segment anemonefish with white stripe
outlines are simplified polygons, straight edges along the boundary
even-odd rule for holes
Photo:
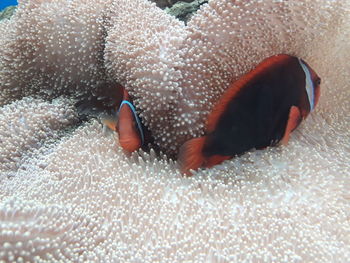
[[[203,167],[208,168],[254,148],[259,149],[280,144],[287,144],[290,134],[310,112],[314,109],[318,102],[320,94],[320,79],[313,69],[302,59],[284,54],[280,54],[265,59],[254,69],[232,84],[222,96],[214,107],[213,111],[208,116],[205,133],[203,137],[191,139],[182,145],[178,157],[182,172],[187,175],[191,175],[190,171]]]
[[[138,116],[137,111],[133,105],[133,101],[126,90],[122,85],[115,83],[114,84],[110,83],[109,85],[105,85],[99,89],[97,94],[85,94],[79,97],[75,105],[79,114],[80,120],[85,120],[94,117],[100,119],[105,126],[118,133],[119,137],[119,143],[120,145],[126,153],[131,153],[141,148],[142,150],[148,151],[153,143],[153,138],[150,132]],[[154,145],[151,147],[157,151],[158,150]]]
[[[146,127],[142,123],[137,114],[134,106],[127,91],[124,88],[123,93],[123,98],[120,104],[117,112],[115,118],[103,118],[103,123],[112,130],[116,131],[119,136],[119,141],[120,145],[127,153],[131,153],[141,148],[146,150],[147,144],[151,143],[152,139],[150,133]]]

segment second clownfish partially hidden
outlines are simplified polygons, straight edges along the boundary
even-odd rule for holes
[[[182,172],[189,175],[191,170],[195,170],[201,167],[211,167],[254,148],[260,149],[280,143],[284,144],[288,142],[290,134],[317,104],[320,94],[320,79],[307,63],[301,59],[290,55],[281,54],[267,58],[254,69],[232,84],[222,96],[207,119],[207,124],[205,132],[205,136],[189,140],[180,148],[179,161]]]

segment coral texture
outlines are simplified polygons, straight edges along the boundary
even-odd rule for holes
[[[0,176],[16,171],[26,158],[31,157],[37,149],[41,148],[43,143],[53,142],[58,139],[63,130],[78,121],[72,105],[68,99],[58,99],[50,103],[38,99],[24,98],[23,100],[15,102],[0,108]]]
[[[92,1],[88,0],[77,1],[61,0],[50,0],[46,1],[36,0],[22,0],[19,5],[16,13],[9,22],[0,25],[0,31],[2,35],[0,53],[0,87],[2,95],[0,102],[0,106],[12,100],[36,93],[40,93],[42,97],[53,97],[63,93],[70,94],[91,92],[100,86],[109,85],[104,71],[103,60],[104,37],[103,33],[102,15],[108,2],[103,0]]]
[[[0,107],[0,262],[257,262],[347,262],[350,257],[350,150],[349,146],[350,132],[349,105],[350,53],[350,12],[345,5],[333,6],[333,1],[317,1],[320,29],[315,31],[315,22],[307,11],[299,10],[299,16],[294,19],[295,33],[285,40],[279,36],[274,38],[277,50],[289,48],[288,42],[294,40],[293,46],[312,66],[322,78],[322,93],[318,107],[292,135],[289,146],[251,152],[210,169],[198,171],[195,176],[188,178],[181,177],[175,162],[151,153],[135,153],[130,159],[124,155],[113,133],[105,132],[97,121],[91,121],[76,129],[76,113],[70,99],[60,98],[50,101],[28,97],[14,101],[28,92],[18,85],[1,87],[0,102],[13,102]],[[269,48],[272,42],[259,42],[258,23],[248,24],[256,19],[253,7],[238,6],[246,16],[246,30],[237,32],[237,51],[228,58],[225,50],[234,49],[234,38],[228,37],[222,22],[229,23],[208,14],[225,14],[225,9],[216,8],[219,2],[215,0],[193,18],[191,30],[165,15],[165,23],[154,28],[153,21],[161,20],[163,15],[155,9],[153,19],[146,16],[151,32],[146,31],[154,40],[152,45],[141,41],[151,40],[141,34],[142,22],[134,20],[140,35],[131,33],[121,38],[127,49],[134,50],[130,63],[146,66],[147,58],[155,65],[159,58],[165,58],[164,72],[174,72],[171,81],[179,82],[176,90],[181,93],[185,75],[194,78],[188,65],[192,63],[196,73],[204,65],[214,65],[217,75],[207,75],[209,86],[212,79],[217,79],[218,91],[213,91],[216,97],[231,78],[249,69]],[[0,58],[1,67],[11,70],[9,59],[13,59],[7,51],[10,42],[16,50],[16,29],[12,19],[0,23],[0,53],[8,55]],[[208,52],[208,60],[198,44],[202,37],[203,49],[211,50],[216,38],[226,49],[217,49],[222,60],[238,61],[237,67],[216,63],[219,59]],[[124,67],[121,73],[125,83],[138,75],[151,78],[150,66],[138,72],[125,62],[114,62]],[[207,32],[218,32],[212,38],[194,25],[201,25],[206,13],[211,22]],[[130,84],[129,90],[139,95],[137,105],[142,105],[142,94],[149,99],[144,86],[138,89]],[[117,24],[126,25],[122,17],[109,20],[108,15],[105,21],[115,21],[106,28],[117,33]],[[273,3],[298,4],[314,9],[313,1],[273,1]],[[166,23],[174,23],[173,42],[166,38],[172,31],[166,28]],[[154,6],[135,0],[140,8],[150,9],[152,15]],[[66,88],[59,85],[41,88],[58,92]],[[76,10],[77,14],[85,13],[84,2]],[[182,99],[179,103],[185,110],[187,101]],[[123,55],[122,49],[108,57]],[[177,117],[179,107],[168,116]],[[51,0],[47,6],[64,2]],[[168,53],[175,55],[179,46],[179,56],[167,57]],[[73,90],[95,88],[74,86]],[[86,58],[75,65],[83,65],[90,58]],[[224,7],[232,11],[226,1],[222,1]],[[269,1],[250,1],[259,5]],[[147,48],[145,54],[136,45]],[[195,45],[189,50],[190,38]],[[268,12],[278,12],[273,9],[262,9]],[[288,13],[288,9],[282,8],[279,12]],[[159,41],[166,41],[164,50]],[[246,3],[249,1],[229,1],[237,3]],[[194,67],[196,61],[200,62],[198,68]],[[186,92],[196,87],[188,86]],[[162,76],[156,69],[155,76]],[[312,35],[316,41],[309,41]],[[27,93],[37,92],[36,88]]]

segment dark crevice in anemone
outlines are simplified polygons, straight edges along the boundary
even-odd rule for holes
[[[202,5],[208,3],[208,0],[151,0],[149,1],[156,2],[157,6],[165,10],[165,12],[169,14],[186,23],[190,20],[193,15],[199,10]]]

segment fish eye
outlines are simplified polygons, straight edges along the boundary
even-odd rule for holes
[[[317,85],[315,86],[319,86],[321,84],[321,80],[318,76],[314,83]]]

